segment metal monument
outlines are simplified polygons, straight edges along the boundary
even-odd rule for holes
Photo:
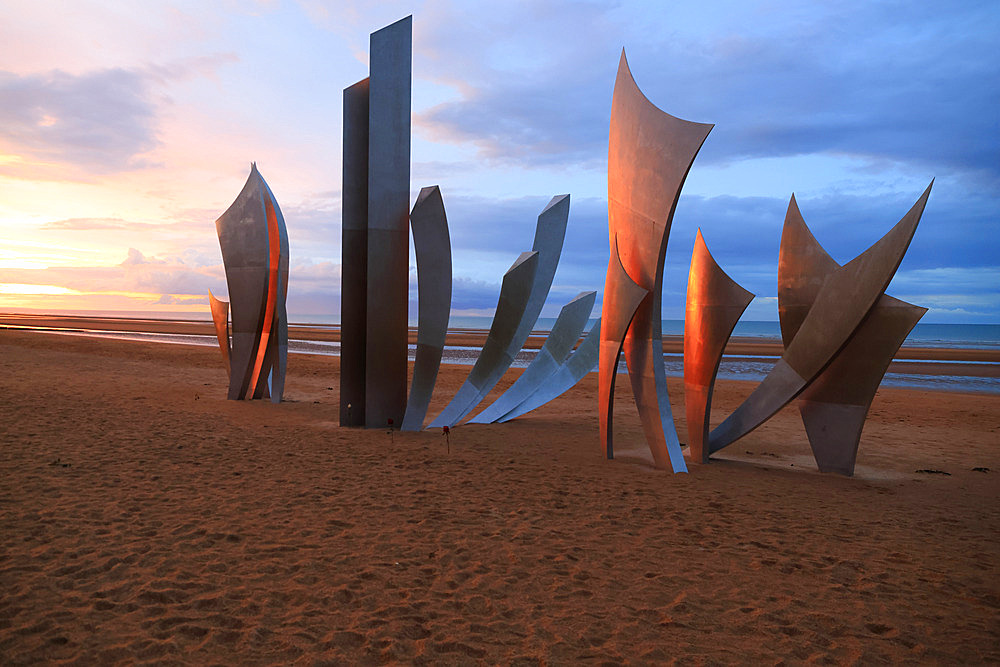
[[[480,395],[485,395],[496,382],[494,378],[497,368],[507,369],[512,361],[516,352],[512,354],[513,342],[529,301],[539,264],[539,251],[523,252],[503,276],[497,308],[486,341],[474,366],[468,377],[442,413],[438,415],[428,427],[452,426],[475,406],[469,407]]]
[[[877,243],[842,267],[827,254],[806,227],[793,195],[786,214],[779,260],[779,314],[785,353],[751,395],[704,440],[711,400],[711,385],[704,394],[707,365],[717,361],[735,323],[732,316],[740,297],[733,285],[715,289],[716,298],[696,297],[713,291],[707,285],[688,293],[688,319],[685,326],[685,386],[693,388],[688,395],[689,432],[693,434],[692,457],[701,461],[752,431],[796,397],[819,469],[853,475],[859,439],[871,401],[894,354],[925,310],[883,294],[908,247],[929,197],[933,181],[905,216]],[[725,302],[731,310],[724,316],[713,316],[707,309]],[[698,281],[694,259],[690,279]],[[712,271],[697,269],[701,277]],[[693,359],[688,363],[689,345]]]
[[[435,418],[430,427],[453,426],[475,409],[503,376],[524,344],[536,322],[549,292],[559,260],[565,236],[570,202],[570,195],[560,195],[552,198],[538,217],[532,251],[538,257],[526,292],[518,292],[521,303],[505,303],[503,290],[490,332],[481,354],[469,376],[443,411]],[[494,330],[504,333],[502,337],[493,337]],[[505,286],[513,267],[504,278]]]
[[[690,457],[694,461],[704,463],[708,461],[709,416],[714,386],[724,349],[736,324],[754,296],[731,279],[719,266],[710,253],[699,228],[696,236],[689,274],[684,336],[684,375],[686,416]]]
[[[558,317],[538,354],[513,385],[488,407],[470,420],[468,423],[490,423],[498,421],[520,405],[552,376],[558,371],[572,351],[588,321],[596,299],[596,291],[582,292],[562,308]]]
[[[344,90],[343,247],[342,327],[341,356],[342,363],[340,409],[341,425],[363,425],[372,428],[401,423],[406,408],[407,384],[410,134],[412,34],[412,17],[407,17],[370,35],[370,77]]]
[[[861,434],[868,411],[882,378],[897,351],[927,309],[882,294],[866,317],[826,368],[803,391],[796,400],[819,471],[853,475]],[[783,230],[779,256],[778,279],[778,308],[783,342],[787,347],[796,336],[827,277],[841,267],[821,246],[805,224],[793,195],[790,201]]]
[[[587,335],[570,357],[551,375],[543,381],[517,406],[495,421],[503,423],[527,413],[560,396],[574,386],[589,373],[597,369],[598,365],[601,320],[598,318]]]
[[[401,427],[405,431],[421,431],[434,388],[446,339],[451,305],[452,283],[452,266],[449,230],[442,197],[438,185],[422,188],[410,216],[416,259],[418,291],[418,325],[416,351],[409,396]]]
[[[674,427],[664,373],[661,322],[662,275],[669,232],[680,192],[689,170],[713,125],[680,120],[660,110],[643,95],[631,75],[623,50],[614,89],[609,138],[608,195],[610,257],[604,292],[600,353],[599,400],[600,437],[602,450],[608,458],[613,458],[612,412],[619,355],[624,351],[634,396],[648,444],[657,467],[685,473],[686,466]],[[635,292],[625,286],[630,282],[646,292],[638,303],[631,302]]]
[[[224,263],[230,300],[228,304],[210,295],[211,309],[218,339],[230,376],[228,398],[234,400],[270,397],[275,404],[281,401],[287,365],[287,322],[286,304],[288,276],[288,239],[283,217],[273,194],[253,163],[248,179],[237,200],[215,221]],[[228,315],[231,309],[232,333],[230,337]]]

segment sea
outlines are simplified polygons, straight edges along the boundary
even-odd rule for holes
[[[998,366],[996,361],[949,363],[949,369],[969,369],[969,374],[946,375],[942,374],[927,375],[905,371],[907,361],[900,360],[894,365],[905,372],[888,372],[881,385],[936,390],[1000,393],[1000,378],[991,376],[999,373],[983,372],[985,366]],[[918,323],[904,342],[904,347],[947,348],[986,350],[1000,350],[1000,324],[958,324]],[[760,382],[778,360],[778,356],[725,356],[721,362],[718,378]],[[76,330],[63,333],[155,342],[217,346],[216,336],[121,332],[94,330]],[[777,321],[740,321],[734,330],[733,338],[757,342],[780,342],[780,330]],[[289,340],[290,353],[340,355],[339,343],[325,341]],[[473,365],[478,357],[479,348],[449,346],[444,350],[443,363]],[[328,315],[289,314],[290,326],[303,325],[336,327],[340,319]],[[493,318],[476,316],[453,316],[448,324],[451,329],[489,329]],[[145,319],[209,319],[204,313],[181,314],[119,313],[100,313],[105,316],[138,317]],[[663,358],[667,377],[683,377],[683,355],[666,353]],[[683,335],[684,320],[662,320],[662,331],[665,336]],[[522,350],[513,363],[514,367],[527,367],[538,353],[533,350]],[[535,332],[542,333],[550,331],[556,319],[542,317],[536,323]],[[410,359],[415,356],[415,346],[410,346]],[[585,330],[590,329],[597,320],[592,318]],[[619,367],[620,372],[627,372],[623,361]],[[95,316],[99,313],[74,313]]]

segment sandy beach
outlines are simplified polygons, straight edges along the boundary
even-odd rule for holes
[[[792,407],[687,476],[651,469],[627,382],[618,382],[616,414],[617,459],[605,461],[598,451],[595,373],[553,403],[505,425],[455,427],[448,443],[439,431],[414,433],[339,428],[337,357],[292,355],[283,404],[225,401],[226,375],[217,349],[0,329],[0,664],[51,663],[344,664],[396,662],[441,664],[710,663],[998,663],[1000,653],[1000,395],[881,389],[862,437],[855,478],[818,474],[797,411]],[[430,412],[436,415],[464,379],[468,366],[443,366]],[[754,386],[724,381],[717,389],[714,423],[721,421]],[[669,380],[681,441],[685,440],[682,382]],[[490,400],[518,376],[511,370]]]

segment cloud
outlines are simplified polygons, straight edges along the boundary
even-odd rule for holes
[[[77,178],[133,170],[153,166],[146,156],[160,145],[157,130],[158,112],[161,106],[170,102],[164,93],[170,85],[198,77],[214,78],[216,69],[239,58],[233,53],[214,53],[138,68],[106,68],[75,74],[59,70],[27,74],[0,70],[0,151],[18,156],[20,160],[0,164],[0,174],[34,178],[63,178],[68,170]]]
[[[134,231],[137,227],[141,227],[143,223],[137,223],[120,218],[71,218],[47,222],[42,225],[40,229],[49,230],[88,231],[114,229],[115,230],[127,230]]]
[[[0,71],[0,97],[5,101],[0,107],[0,146],[3,150],[43,162],[71,163],[100,173],[120,171],[134,167],[140,162],[139,156],[157,146],[155,134],[155,108],[148,75],[138,71],[116,68],[75,75],[57,70],[46,74],[19,75]]]
[[[699,158],[701,162],[723,162],[750,157],[791,156],[812,153],[847,154],[989,172],[996,185],[1000,142],[992,110],[1000,97],[1000,66],[996,58],[986,58],[1000,25],[993,3],[975,2],[939,7],[913,7],[911,3],[841,3],[836,9],[777,2],[766,10],[754,5],[727,5],[706,29],[700,29],[706,22],[667,3],[634,11],[631,7],[556,2],[518,4],[488,12],[446,3],[434,4],[442,18],[416,32],[416,45],[436,67],[434,77],[458,91],[456,97],[418,113],[416,123],[431,139],[473,144],[487,161],[525,164],[598,165],[604,158],[614,72],[621,46],[626,46],[637,82],[654,104],[677,116],[718,124]]]

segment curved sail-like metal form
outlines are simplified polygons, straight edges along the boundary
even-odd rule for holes
[[[600,438],[607,458],[613,458],[613,417],[614,395],[619,360],[622,353],[624,339],[638,309],[651,292],[634,282],[626,271],[619,256],[617,238],[612,238],[611,259],[603,298],[599,348],[599,376],[598,401]],[[681,455],[680,466],[685,465]],[[662,361],[662,343],[660,355]]]
[[[510,323],[513,329],[504,349],[497,354],[488,354],[485,346],[472,372],[441,415],[430,426],[453,426],[475,409],[503,376],[527,339],[535,324],[546,299],[558,264],[565,236],[570,202],[570,195],[559,195],[553,197],[538,217],[532,250],[537,254],[537,268],[522,310],[518,314],[518,319]],[[494,319],[494,327],[501,316],[499,308]],[[515,312],[512,308],[504,313],[505,317]],[[502,323],[502,327],[507,329],[508,323]]]
[[[718,427],[710,433],[709,451],[718,451],[756,428],[793,399],[818,376],[844,346],[880,298],[898,267],[916,229],[932,187],[933,181],[906,215],[881,239],[849,263],[830,272],[817,293],[814,301],[786,349],[782,358],[749,397]]]
[[[539,252],[523,252],[505,274],[502,282],[499,300],[489,334],[478,359],[468,377],[448,405],[427,427],[453,426],[471,409],[467,406],[476,399],[490,380],[494,369],[501,366],[507,368],[512,363],[515,353],[510,353],[511,342],[516,334],[530,296],[539,262]]]
[[[737,322],[754,297],[752,293],[744,289],[721,269],[710,253],[699,228],[696,237],[691,262],[687,294],[684,339],[684,372],[686,416],[688,433],[689,459],[706,464],[709,456],[708,448],[709,422],[713,390],[723,352]]]
[[[686,121],[672,116],[655,107],[640,91],[631,74],[623,51],[614,90],[610,127],[608,177],[609,199],[609,243],[614,246],[617,238],[618,253],[612,252],[604,290],[605,297],[602,316],[600,382],[601,445],[607,456],[613,458],[613,441],[609,423],[613,384],[618,360],[605,362],[602,356],[624,349],[633,391],[646,438],[657,466],[677,472],[687,471],[673,422],[662,361],[661,305],[663,264],[673,215],[681,189],[691,166],[713,125]],[[619,308],[627,309],[629,304],[615,302],[614,297],[620,290],[613,281],[623,280],[617,266],[619,255],[625,276],[650,294],[633,313],[613,312]],[[625,331],[615,330],[623,319],[632,321]]]
[[[433,393],[445,343],[450,313],[452,290],[452,263],[449,230],[441,193],[438,185],[422,188],[410,214],[410,219],[416,258],[418,290],[418,326],[416,351],[408,401],[401,427],[404,431],[420,431]]]
[[[589,373],[598,368],[601,321],[599,317],[587,335],[570,357],[551,375],[544,381],[520,404],[495,421],[502,423],[523,415],[539,407],[560,396],[574,386]]]
[[[843,348],[830,363],[799,395],[797,402],[818,467],[821,471],[853,475],[861,433],[872,401],[885,372],[905,338],[927,310],[883,294]],[[827,277],[840,266],[818,242],[805,224],[793,195],[790,202],[782,235],[778,276],[778,301],[782,336],[786,346],[793,340]]]
[[[540,387],[564,362],[580,338],[581,333],[588,321],[596,299],[596,291],[582,292],[564,306],[538,354],[514,384],[492,404],[467,423],[490,423],[498,420],[517,407]]]
[[[209,290],[208,294],[213,321],[227,374],[231,376],[230,359],[230,350],[229,327],[228,317],[229,313],[229,303],[218,299]]]
[[[228,395],[229,399],[259,398],[270,396],[273,402],[280,403],[287,364],[287,316],[285,308],[288,273],[288,240],[283,217],[272,192],[253,163],[249,178],[237,199],[216,222],[226,272],[232,315],[232,341],[230,359],[230,383]]]

